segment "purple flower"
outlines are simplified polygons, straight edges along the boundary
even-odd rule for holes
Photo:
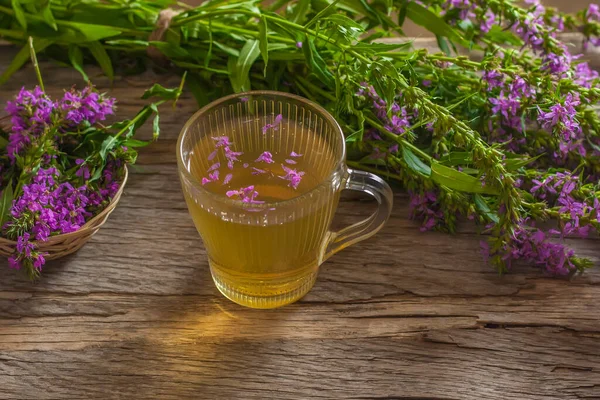
[[[502,115],[504,118],[504,122],[512,125],[513,118],[516,116],[520,107],[520,101],[511,96],[506,96],[502,90],[497,98],[490,98],[489,100],[493,106],[491,112],[497,115]]]
[[[274,159],[273,161],[271,152],[265,151],[254,161],[257,162],[264,162],[268,164],[274,163]]]
[[[266,173],[268,171],[254,167],[252,167],[252,171],[251,174],[253,175],[257,175]]]
[[[24,254],[27,257],[31,257],[31,253],[34,249],[35,247],[33,243],[29,242],[30,234],[26,232],[22,234],[24,235],[18,237],[16,247],[17,252]]]
[[[591,21],[595,20],[596,21],[600,21],[600,7],[596,4],[591,3],[593,4],[590,4],[586,12],[586,18]]]
[[[106,97],[97,93],[92,87],[87,87],[80,91],[73,89],[65,93],[59,104],[62,111],[66,114],[65,118],[72,126],[76,126],[80,124],[84,121],[91,125],[97,122],[105,120],[108,115],[114,114],[115,99]]]
[[[233,176],[230,172],[229,174],[226,175],[224,179],[222,184],[224,185],[228,184],[231,180]]]
[[[278,114],[275,118],[273,123],[272,124],[268,123],[264,126],[262,128],[262,133],[265,134],[266,134],[269,129],[272,129],[273,131],[277,131],[280,124],[282,120],[282,114]]]
[[[217,148],[224,147],[228,147],[231,145],[229,137],[225,136],[220,136],[218,137],[212,137],[212,140],[216,142],[215,145]]]
[[[490,70],[488,71],[484,71],[483,74],[483,79],[487,84],[488,90],[491,90],[497,87],[502,87],[502,86],[504,82],[504,75],[494,70]]]
[[[596,70],[591,69],[588,62],[581,62],[575,66],[575,82],[580,85],[590,89],[594,80],[598,79],[599,74]]]
[[[297,189],[297,188],[301,181],[303,176],[304,176],[305,172],[301,171],[299,172],[294,169],[289,168],[284,165],[281,166],[286,174],[286,175],[279,177],[281,178],[288,181],[288,186]]]
[[[226,148],[225,146],[225,158],[226,158],[228,162],[227,163],[229,169],[233,169],[233,163],[239,161],[238,157],[244,153],[242,152],[236,152],[232,150],[227,146]]]
[[[296,42],[296,47],[300,49],[303,47],[303,43],[300,41],[298,42]]]
[[[76,172],[76,176],[81,177],[82,177],[86,180],[90,179],[90,174],[89,167],[85,164],[85,160],[81,159],[76,159],[76,164],[80,166],[78,170]]]
[[[302,157],[302,154],[299,154],[293,151],[290,153],[290,157],[296,158],[301,157]]]
[[[491,10],[488,10],[484,16],[480,24],[480,29],[482,33],[488,33],[495,24],[497,23],[496,16]]]
[[[212,164],[207,171],[208,172],[210,173],[211,172],[220,168],[220,164],[221,163],[217,162],[213,164]]]
[[[426,191],[421,194],[417,194],[411,191],[409,191],[410,200],[409,207],[412,219],[417,219],[422,220],[421,231],[426,231],[434,229],[437,226],[443,223],[443,214],[438,203],[436,193],[432,191]]]
[[[550,107],[549,111],[545,112],[538,107],[539,114],[537,121],[543,128],[552,132],[556,128],[563,136],[564,140],[569,140],[577,137],[581,132],[581,128],[576,118],[577,112],[575,108],[580,104],[579,95],[578,93],[573,94],[569,92],[562,104],[558,103]]]
[[[286,159],[285,162],[289,164],[297,164],[297,162],[295,160],[291,159]]]

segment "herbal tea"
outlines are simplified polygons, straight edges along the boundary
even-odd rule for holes
[[[326,236],[337,205],[339,192],[330,185],[321,185],[331,174],[338,161],[326,136],[317,129],[309,129],[300,123],[285,119],[280,114],[262,118],[250,117],[220,123],[217,128],[208,124],[200,129],[206,129],[189,154],[189,170],[204,187],[215,195],[240,200],[247,206],[242,210],[224,207],[212,207],[210,201],[200,201],[186,192],[189,209],[209,255],[212,274],[220,291],[236,302],[254,307],[275,307],[297,300],[313,285],[321,259]],[[310,196],[309,201],[296,201],[302,195]]]

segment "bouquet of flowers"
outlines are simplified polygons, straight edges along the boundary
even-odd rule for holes
[[[21,45],[26,34],[40,38],[40,48],[47,56],[71,64],[81,72],[84,61],[98,63],[109,77],[114,76],[114,66],[123,73],[149,66],[189,72],[187,84],[201,105],[227,93],[255,88],[297,92],[327,107],[342,125],[347,137],[349,165],[375,172],[402,185],[409,194],[413,217],[422,221],[422,229],[454,232],[457,218],[471,218],[486,235],[482,243],[485,255],[500,272],[506,272],[515,260],[538,265],[551,274],[568,275],[591,266],[592,261],[580,258],[561,241],[568,236],[587,236],[600,228],[600,122],[594,105],[600,100],[599,75],[558,36],[564,31],[578,31],[586,47],[600,45],[600,8],[594,4],[574,16],[543,5],[536,0],[280,0],[267,5],[255,0],[210,0],[195,9],[172,1],[58,0],[36,6],[29,2],[0,0],[0,36]],[[403,36],[402,27],[407,19],[435,34],[441,51],[435,54],[415,47],[411,41],[380,42],[382,38]],[[17,56],[0,81],[25,62]],[[474,51],[479,57],[461,56],[461,49]]]
[[[2,190],[0,197],[1,244],[15,244],[2,250],[10,253],[9,266],[16,269],[24,268],[31,278],[38,276],[48,256],[55,258],[69,253],[79,248],[88,237],[65,248],[60,245],[57,253],[46,242],[58,236],[78,232],[107,208],[113,209],[127,174],[126,165],[135,163],[137,155],[136,148],[150,144],[134,138],[135,132],[154,113],[154,140],[159,136],[158,101],[146,107],[132,119],[103,125],[109,116],[114,116],[117,100],[99,92],[90,84],[81,90],[74,88],[65,91],[60,99],[52,99],[45,91],[40,77],[40,84],[31,90],[22,88],[13,100],[6,103],[6,111],[10,120],[5,130],[0,130],[0,183]],[[145,98],[152,95],[161,87],[157,86],[146,93]],[[175,99],[181,91],[175,90],[172,95]]]

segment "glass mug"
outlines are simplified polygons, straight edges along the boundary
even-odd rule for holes
[[[254,308],[274,308],[294,302],[304,296],[314,285],[320,265],[333,254],[376,233],[389,218],[393,201],[393,194],[387,183],[372,173],[349,169],[345,163],[345,140],[342,130],[331,114],[315,103],[295,95],[270,91],[254,91],[224,97],[206,106],[193,115],[181,131],[177,145],[178,169],[186,201],[196,227],[205,245],[214,282],[221,293],[235,303]],[[303,179],[313,180],[309,189],[279,199],[274,197],[262,202],[250,202],[209,190],[198,172],[206,174],[214,163],[227,164],[222,152],[216,157],[215,138],[226,136],[230,142],[231,150],[251,154],[269,150],[274,156],[292,153],[306,171]],[[336,232],[329,231],[336,210],[340,194],[343,189],[366,192],[377,200],[378,208],[368,219]],[[278,191],[288,187],[276,180]],[[259,191],[266,194],[270,188],[266,186]],[[221,175],[221,181],[228,170],[226,166]],[[246,183],[251,184],[252,177],[248,175]]]

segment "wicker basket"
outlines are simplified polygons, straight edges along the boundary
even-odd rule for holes
[[[119,189],[108,206],[78,230],[74,232],[54,236],[50,236],[48,240],[44,242],[39,241],[35,242],[36,248],[41,252],[47,252],[45,259],[50,260],[57,259],[73,253],[80,249],[100,228],[106,221],[111,212],[114,210],[121,196],[128,177],[128,171],[126,165],[124,177]],[[5,256],[13,255],[16,248],[17,242],[0,237],[0,255]]]

